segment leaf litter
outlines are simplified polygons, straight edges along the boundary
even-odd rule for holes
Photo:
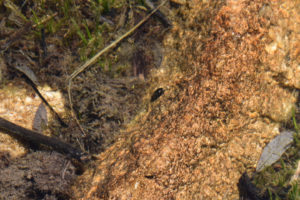
[[[268,143],[264,149],[256,167],[256,171],[259,172],[266,168],[266,167],[270,166],[281,158],[282,154],[290,147],[294,139],[294,134],[296,134],[292,131],[282,131],[282,132]]]

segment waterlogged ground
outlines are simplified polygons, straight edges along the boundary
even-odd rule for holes
[[[0,176],[0,196],[5,199],[212,199],[239,199],[238,182],[244,172],[253,173],[260,155],[267,142],[280,133],[282,127],[294,128],[290,121],[294,109],[298,118],[297,101],[300,84],[300,31],[300,2],[296,1],[208,1],[196,0],[186,1],[170,0],[159,10],[172,22],[172,27],[168,27],[157,17],[152,18],[132,35],[73,80],[72,95],[74,109],[84,132],[79,129],[71,113],[67,95],[67,77],[90,57],[129,29],[146,15],[146,6],[140,1],[120,1],[87,2],[27,1],[22,3],[15,1],[1,1],[1,45],[0,72],[1,90],[0,116],[20,125],[31,129],[35,113],[41,101],[19,73],[14,69],[17,64],[22,63],[31,69],[39,79],[41,91],[67,124],[68,128],[62,128],[48,110],[49,124],[43,133],[56,136],[94,155],[96,159],[85,167],[84,173],[78,170],[62,155],[49,151],[34,151],[6,135],[1,133]],[[163,88],[164,93],[154,101],[150,101],[157,88]],[[161,1],[152,1],[157,4]]]

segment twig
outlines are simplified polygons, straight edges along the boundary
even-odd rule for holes
[[[63,127],[68,127],[68,126],[62,119],[54,109],[43,96],[39,91],[38,89],[32,81],[26,76],[27,81],[29,84],[37,94],[40,98],[46,105],[51,111],[55,116],[56,118],[60,123]]]
[[[68,126],[61,118],[58,114],[48,102],[39,91],[37,87],[36,88],[37,80],[35,76],[36,75],[30,76],[29,73],[25,71],[27,70],[22,70],[22,68],[17,65],[13,67],[25,76],[25,79],[26,81],[33,89],[38,95],[40,98],[46,105],[55,116],[56,118],[60,123],[63,127],[67,127]],[[27,66],[26,68],[28,68]]]
[[[72,115],[75,120],[75,121],[83,135],[84,136],[86,136],[87,135],[84,130],[80,124],[80,123],[77,117],[73,108],[72,99],[71,93],[72,79],[69,79],[68,88],[68,95],[69,101],[71,112]]]
[[[53,137],[49,137],[41,134],[37,132],[24,128],[6,120],[0,117],[0,130],[1,130],[10,135],[16,138],[26,142],[32,145],[44,145],[50,147],[54,150],[70,157],[75,159],[79,161],[87,161],[87,154],[83,152],[79,149],[74,147],[73,146],[58,139]]]
[[[102,55],[109,50],[117,45],[117,44],[130,35],[138,28],[143,24],[156,12],[157,12],[160,7],[164,5],[167,1],[168,0],[165,0],[150,13],[143,19],[131,29],[123,35],[121,36],[109,45],[107,46],[90,59],[72,73],[68,79],[68,92],[69,102],[71,110],[71,112],[77,124],[84,135],[86,135],[77,118],[73,108],[71,93],[72,80],[79,74],[92,64]]]
[[[160,20],[163,25],[167,28],[172,26],[171,22],[169,21],[165,15],[158,10],[156,13],[153,14]],[[144,2],[146,6],[147,7],[152,10],[155,8],[155,7],[151,0],[144,0]]]
[[[33,25],[32,28],[35,28],[40,25],[45,23],[51,19],[58,15],[58,12],[55,12],[55,13],[49,16],[48,16],[44,19],[38,23]]]

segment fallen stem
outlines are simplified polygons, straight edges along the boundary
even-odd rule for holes
[[[23,74],[25,75],[26,79],[29,84],[37,94],[40,98],[46,105],[55,116],[56,118],[63,127],[68,127],[68,126],[62,119],[59,115],[54,109],[43,96],[38,89],[32,80],[24,73]]]
[[[9,121],[5,119],[0,117],[0,130],[10,135],[11,136],[21,140],[35,146],[44,145],[50,147],[54,150],[70,157],[82,162],[82,161],[86,162],[88,158],[87,154],[83,152],[79,149],[74,147],[73,146],[58,139],[53,137],[49,137],[37,132],[24,128]]]

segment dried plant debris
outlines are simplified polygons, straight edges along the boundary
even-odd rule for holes
[[[100,73],[93,73],[87,72],[83,78],[79,78],[75,81],[72,92],[73,96],[74,108],[79,117],[81,123],[88,132],[88,136],[81,141],[83,146],[87,148],[87,150],[93,153],[102,151],[105,147],[113,142],[115,136],[123,126],[123,125],[131,121],[135,115],[141,108],[141,96],[144,84],[137,79],[128,78],[126,79],[112,79]]]
[[[131,56],[133,71],[133,75],[139,77],[143,80],[148,77],[152,69],[156,69],[159,68],[163,59],[163,53],[161,45],[153,39],[141,39],[136,42],[134,51],[132,56]]]
[[[263,151],[256,168],[256,171],[259,172],[266,168],[266,167],[270,166],[274,163],[279,160],[282,155],[291,145],[294,139],[294,134],[296,134],[292,131],[284,131],[282,132],[267,144]]]
[[[168,19],[159,9],[156,13],[153,14],[161,21],[161,22],[166,28],[167,26],[167,28],[172,26],[171,22]],[[144,2],[146,6],[147,7],[152,10],[155,9],[155,6],[151,0],[145,0]]]
[[[300,157],[296,154],[299,153],[299,149],[295,153],[295,149],[293,150],[287,150],[287,156],[282,156],[279,161],[272,165],[259,172],[252,174],[251,180],[245,172],[239,181],[239,187],[241,194],[242,199],[246,197],[251,197],[250,200],[263,199],[286,199],[297,200],[299,197],[300,188],[299,185],[299,178],[292,180],[295,174],[295,170],[299,161]]]
[[[282,132],[268,143],[263,152],[256,168],[256,172],[252,174],[250,179],[246,173],[240,178],[239,187],[242,193],[240,196],[244,198],[248,196],[260,197],[257,199],[284,199],[297,200],[300,196],[300,181],[299,177],[300,167],[300,149],[299,120],[300,112],[299,114],[300,98],[298,98],[291,119],[284,124],[285,128]],[[253,200],[257,198],[249,198]],[[290,130],[286,129],[288,126]]]
[[[26,75],[27,78],[31,81],[37,86],[39,85],[38,79],[37,78],[34,73],[30,68],[23,64],[17,64],[13,66],[22,73]]]
[[[55,116],[59,122],[60,122],[63,127],[67,127],[67,125],[58,114],[54,109],[43,96],[40,92],[38,88],[36,87],[40,85],[40,84],[38,81],[38,79],[33,71],[28,67],[27,67],[26,63],[34,63],[29,57],[30,56],[26,55],[21,51],[20,52],[16,57],[15,55],[10,58],[9,57],[8,63],[23,75],[25,75],[25,79],[27,83],[31,86],[36,93]],[[33,64],[34,67],[35,64]]]
[[[43,103],[41,103],[38,108],[35,115],[33,123],[32,129],[38,132],[42,133],[45,128],[47,127],[48,123],[47,111]]]

